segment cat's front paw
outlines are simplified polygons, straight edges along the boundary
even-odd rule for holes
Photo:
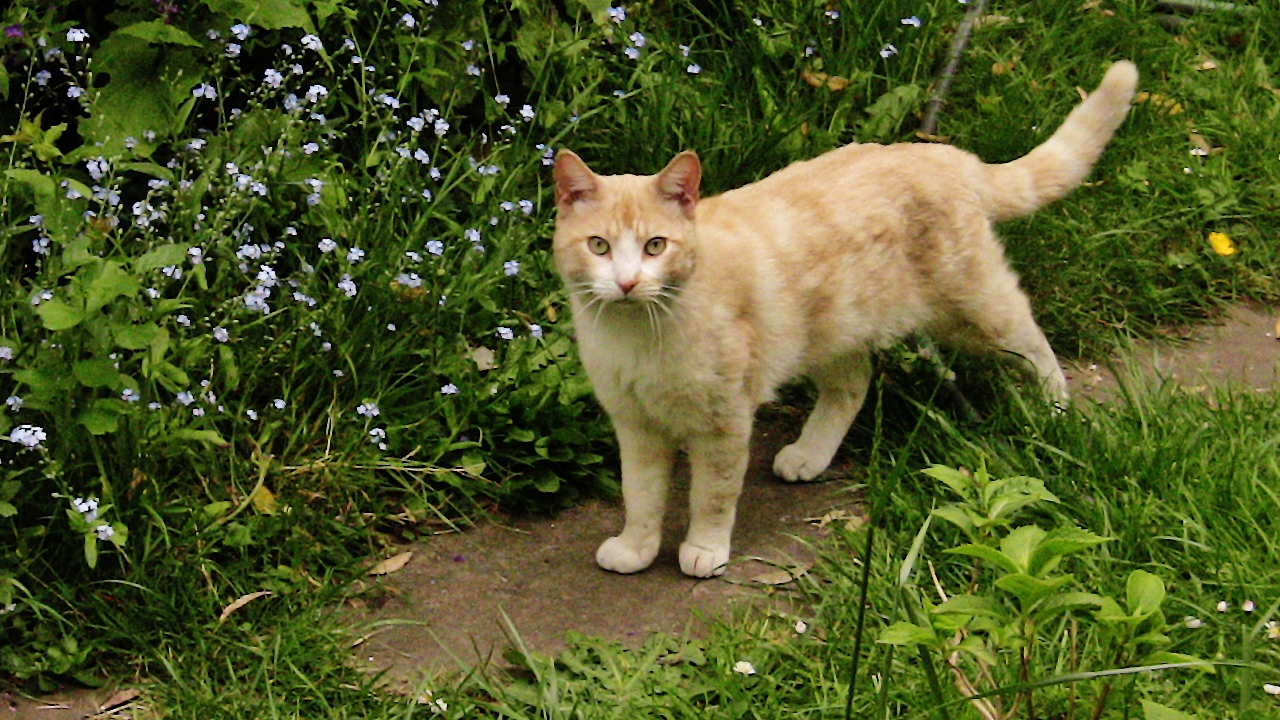
[[[798,442],[785,447],[776,454],[773,469],[774,474],[783,479],[791,482],[812,480],[826,470],[832,457],[825,453],[819,453],[803,448]]]
[[[597,550],[596,561],[601,568],[615,572],[626,574],[638,572],[647,568],[653,561],[656,556],[660,543],[658,539],[647,542],[630,542],[622,536],[614,536],[603,542]]]
[[[685,542],[680,547],[679,556],[680,566],[683,573],[692,577],[707,578],[722,575],[726,568],[729,558],[729,546],[709,548]]]

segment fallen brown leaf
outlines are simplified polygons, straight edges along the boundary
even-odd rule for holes
[[[125,688],[117,691],[113,694],[104,702],[99,706],[99,712],[102,713],[128,704],[141,695],[140,690],[133,688]]]
[[[368,572],[369,575],[383,575],[393,573],[401,569],[409,562],[413,555],[413,551],[407,551],[391,557],[384,559],[372,567]]]
[[[496,367],[495,354],[492,350],[486,347],[480,347],[469,350],[471,358],[476,364],[479,371],[487,371]]]
[[[230,604],[223,609],[219,618],[219,623],[225,621],[232,613],[258,598],[274,594],[271,591],[257,591],[243,596]]]
[[[849,79],[839,76],[833,76],[823,72],[817,72],[807,69],[801,71],[801,78],[807,83],[816,88],[822,88],[824,87],[833,92],[841,91],[847,88],[850,83]]]
[[[266,515],[275,515],[277,512],[277,504],[274,494],[264,485],[260,485],[254,491],[251,497],[251,501],[255,510],[261,514]]]

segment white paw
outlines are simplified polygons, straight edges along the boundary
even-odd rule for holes
[[[601,568],[615,572],[626,574],[638,572],[648,567],[657,555],[660,539],[638,543],[629,542],[619,535],[604,541],[597,550],[596,561]]]
[[[681,570],[684,574],[694,577],[705,578],[722,575],[729,560],[729,548],[727,544],[721,547],[709,548],[685,542],[680,546],[679,557]]]
[[[776,454],[773,469],[774,474],[787,481],[806,481],[811,480],[827,469],[831,459],[830,455],[817,453],[801,447],[798,442],[785,447]]]

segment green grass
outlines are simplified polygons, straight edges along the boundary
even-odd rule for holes
[[[407,717],[428,714],[426,705],[383,691],[351,661],[345,631],[331,612],[370,557],[493,509],[541,513],[615,488],[616,454],[572,349],[572,329],[548,252],[552,213],[543,145],[574,148],[602,172],[653,172],[686,147],[703,156],[708,193],[726,190],[846,142],[912,140],[918,110],[964,8],[948,1],[849,3],[833,21],[809,1],[630,3],[622,26],[570,3],[444,3],[429,22],[405,28],[399,4],[364,4],[350,14],[307,7],[332,58],[349,36],[374,73],[297,51],[302,28],[256,29],[236,63],[223,56],[223,40],[146,58],[188,69],[174,84],[173,112],[200,80],[220,89],[135,152],[97,134],[59,84],[37,86],[34,35],[88,25],[97,69],[140,49],[106,41],[113,26],[154,17],[154,9],[122,4],[110,22],[88,3],[45,18],[23,3],[6,13],[28,36],[6,41],[12,103],[0,109],[5,134],[43,110],[45,128],[67,119],[61,159],[41,159],[31,143],[4,144],[7,166],[92,184],[84,162],[105,151],[124,199],[119,230],[84,224],[83,210],[110,211],[104,201],[43,199],[11,178],[0,195],[1,338],[19,351],[0,371],[0,394],[26,397],[26,408],[0,415],[5,433],[19,423],[45,426],[51,437],[41,454],[1,446],[0,502],[0,592],[11,592],[16,612],[0,614],[0,667],[27,693],[67,679],[143,681],[156,710],[171,717]],[[1044,329],[1061,355],[1109,351],[1117,334],[1147,335],[1215,315],[1233,300],[1278,298],[1280,174],[1278,8],[1268,0],[1255,15],[1200,16],[1176,34],[1157,25],[1150,2],[993,4],[966,57],[937,132],[991,162],[1011,160],[1044,138],[1113,59],[1137,61],[1147,99],[1136,106],[1085,187],[1037,214],[999,229]],[[857,717],[887,706],[895,716],[926,717],[935,703],[918,658],[870,642],[904,613],[896,571],[941,489],[918,472],[932,462],[1042,478],[1063,503],[1024,516],[1046,527],[1069,522],[1114,540],[1067,563],[1082,588],[1121,597],[1128,572],[1143,568],[1164,579],[1175,652],[1278,666],[1277,644],[1257,624],[1280,597],[1275,396],[1220,394],[1213,405],[1167,388],[1131,387],[1130,401],[1058,417],[1020,400],[1003,374],[960,359],[961,384],[988,420],[963,422],[929,375],[885,361],[884,399],[864,413],[845,446],[881,498],[864,655],[853,701]],[[837,717],[845,706],[863,537],[836,533],[805,586],[814,608],[805,618],[747,617],[730,620],[702,642],[657,638],[635,653],[586,637],[557,659],[526,657],[524,673],[434,681],[451,717]],[[75,293],[58,264],[80,236],[94,252],[126,262],[168,242],[205,248],[206,266],[172,282],[153,267],[92,322],[58,331],[31,310],[37,287]],[[1110,717],[1136,717],[1141,697],[1217,719],[1280,716],[1261,686],[1279,675],[1222,666],[1213,676],[1180,669],[1114,681]],[[243,308],[256,266],[238,271],[243,223],[255,242],[287,242],[269,261],[318,304],[293,303],[281,285],[266,316]],[[130,531],[122,547],[101,541],[97,568],[85,566],[85,537],[69,500],[90,495],[111,506],[101,518]],[[85,113],[137,124],[155,119],[126,113],[158,83],[127,85],[138,67],[125,64]],[[1074,660],[1056,640],[1037,650],[1033,678],[1111,666],[1096,646],[1081,645]],[[961,538],[935,522],[922,550],[950,591],[962,588],[967,566],[941,551]],[[169,348],[124,352],[104,329],[126,322],[167,328]],[[301,94],[314,82],[330,88],[325,123],[280,109],[286,90]],[[176,23],[197,39],[238,19],[193,2]],[[26,218],[39,210],[67,226],[46,260],[27,250],[39,235]],[[289,42],[307,67],[278,91],[262,84],[262,68],[288,66],[278,43]],[[127,207],[144,197],[167,208],[165,231],[131,227]],[[122,163],[178,159],[170,189],[146,189],[147,176]],[[405,118],[435,107],[453,124],[444,138],[405,130]],[[126,378],[100,384],[74,364],[112,352]],[[235,190],[227,161],[269,181],[268,198]],[[1057,685],[1036,692],[1040,712],[1062,718],[1071,690]],[[199,418],[172,398],[185,390],[217,393]],[[430,154],[441,179],[394,147],[410,140]],[[82,411],[106,399],[120,416],[114,431]],[[845,91],[811,87],[802,70],[848,78]],[[1240,252],[1220,257],[1206,243],[1209,231],[1228,232]],[[218,622],[226,604],[260,589],[274,592]],[[1081,718],[1103,681],[1076,684]],[[635,30],[649,43],[637,62],[621,55]],[[320,204],[309,205],[307,178],[325,180]],[[345,272],[360,286],[352,300],[334,287]],[[474,252],[463,232],[481,229],[485,253]],[[476,364],[476,348],[494,351],[495,370]],[[86,65],[68,59],[71,75],[88,88]],[[1193,131],[1216,151],[1192,157]],[[115,402],[124,387],[138,389],[142,403]],[[334,237],[340,253],[319,253],[319,238]],[[214,326],[230,328],[229,344],[209,339]],[[263,156],[262,146],[292,148],[292,156]],[[364,262],[343,261],[350,246],[366,250]],[[399,97],[403,110],[374,99],[380,91]],[[200,153],[180,150],[193,137],[209,142]],[[1175,627],[1184,615],[1202,619],[1203,628]],[[731,670],[744,659],[758,670],[750,677]],[[446,245],[437,259],[423,245],[436,238]],[[476,174],[473,163],[499,165],[498,174]],[[891,41],[901,52],[883,60],[877,50]],[[918,31],[898,22],[913,14],[925,21]],[[499,204],[529,199],[529,214]],[[161,359],[186,378],[154,370]],[[168,305],[138,291],[158,287]],[[395,280],[417,272],[420,288]],[[944,699],[959,698],[944,674]]]

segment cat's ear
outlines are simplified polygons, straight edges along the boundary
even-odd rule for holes
[[[566,208],[598,191],[598,180],[596,175],[577,154],[563,148],[557,155],[553,171],[553,175],[556,185],[556,202],[558,207]]]
[[[699,199],[701,172],[701,166],[697,154],[692,151],[684,151],[676,156],[657,176],[657,190],[663,198],[678,203],[686,215],[691,216]]]

